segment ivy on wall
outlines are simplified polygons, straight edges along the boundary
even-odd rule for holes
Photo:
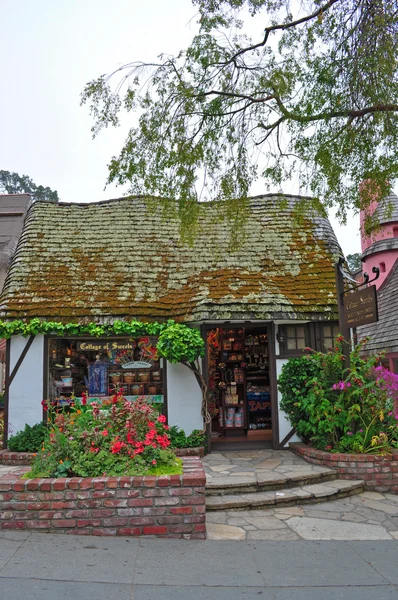
[[[204,355],[204,343],[199,331],[182,324],[178,324],[171,320],[163,323],[155,322],[143,322],[135,320],[129,321],[116,320],[110,324],[100,324],[92,322],[84,324],[72,323],[64,323],[53,321],[45,321],[35,318],[27,322],[21,320],[7,321],[0,321],[0,338],[9,338],[15,335],[20,335],[27,337],[34,335],[56,335],[61,337],[78,336],[108,337],[114,335],[125,335],[134,337],[145,335],[152,335],[159,336],[157,347],[159,355],[174,363],[181,362],[192,362]]]

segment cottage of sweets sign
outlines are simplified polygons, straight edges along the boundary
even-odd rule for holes
[[[344,314],[346,325],[350,328],[371,323],[378,321],[378,315],[377,300],[376,287],[373,285],[362,290],[347,294],[344,298]]]

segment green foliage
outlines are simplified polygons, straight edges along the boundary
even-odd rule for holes
[[[160,415],[150,406],[146,404],[143,398],[129,403],[120,392],[112,397],[111,405],[104,407],[95,402],[83,405],[73,405],[66,411],[55,412],[51,405],[46,405],[49,423],[47,433],[39,451],[33,461],[30,476],[35,477],[95,476],[144,475],[153,467],[175,469],[177,474],[180,468],[174,453],[169,449],[170,443],[167,433],[168,429],[164,416]]]
[[[107,77],[103,75],[87,84],[82,95],[82,103],[89,103],[94,120],[93,132],[95,136],[103,127],[119,125],[119,110],[138,112],[138,124],[131,127],[119,156],[110,160],[108,181],[120,184],[130,183],[132,193],[180,200],[179,204],[161,200],[166,211],[178,211],[183,223],[194,225],[198,199],[244,199],[257,177],[263,177],[266,186],[278,189],[295,174],[301,189],[320,198],[326,207],[336,206],[343,220],[349,207],[369,206],[375,191],[379,199],[386,196],[398,175],[398,17],[395,0],[310,1],[304,4],[290,0],[192,0],[199,13],[199,24],[190,46],[175,56],[160,57],[158,64],[130,62]],[[364,180],[372,181],[373,193],[359,194],[359,184]],[[259,35],[253,40],[246,31],[249,21],[257,23]]]
[[[182,324],[177,324],[170,320],[164,323],[152,322],[144,322],[133,320],[129,322],[117,320],[110,324],[85,323],[85,324],[45,321],[35,318],[28,322],[20,320],[8,321],[0,321],[0,337],[9,338],[14,335],[21,335],[25,337],[41,334],[55,334],[66,337],[70,335],[104,337],[114,335],[140,336],[145,335],[160,335],[157,347],[159,355],[173,363],[184,362],[193,362],[200,356],[204,355],[204,343],[199,331]]]
[[[177,449],[190,448],[203,447],[205,444],[205,433],[200,430],[194,430],[190,435],[186,436],[185,431],[181,429],[177,426],[171,426],[168,433],[169,433],[170,443],[171,448],[179,448]]]
[[[348,266],[351,272],[354,272],[362,269],[361,254],[359,253],[355,253],[353,254],[348,254],[346,258]]]
[[[36,452],[40,450],[42,446],[42,444],[48,433],[47,427],[45,423],[39,423],[32,426],[26,424],[24,429],[15,435],[10,437],[8,441],[8,446],[9,450],[20,452]]]
[[[305,420],[306,413],[297,400],[307,394],[311,388],[311,383],[318,373],[318,367],[306,356],[298,358],[292,358],[283,366],[281,374],[278,381],[278,386],[282,395],[282,399],[280,405],[281,409],[289,416],[290,422],[295,424]]]
[[[50,200],[55,202],[59,202],[58,192],[52,190],[48,187],[44,187],[41,185],[37,186],[27,175],[20,176],[18,173],[0,170],[0,194],[21,194],[25,193],[31,195],[32,199],[37,200]]]
[[[100,324],[93,322],[81,324],[79,323],[67,323],[52,321],[43,321],[38,318],[34,318],[27,322],[21,320],[5,321],[0,321],[0,335],[4,338],[8,338],[14,335],[21,335],[25,337],[32,335],[45,334],[43,335],[54,334],[66,337],[70,335],[104,337],[115,335],[141,336],[142,335],[158,335],[166,328],[174,324],[172,320],[163,323],[153,322],[149,323],[135,320],[129,321],[116,320],[111,324]],[[187,327],[182,324],[181,327]]]
[[[381,356],[361,358],[360,354],[363,344],[358,345],[351,354],[350,369],[344,368],[344,356],[342,350],[343,339],[339,335],[335,341],[335,347],[326,353],[314,352],[308,356],[289,360],[283,367],[278,383],[282,396],[281,407],[286,413],[292,425],[296,428],[298,435],[316,447],[325,450],[348,452],[386,452],[398,443],[398,428],[397,419],[394,414],[394,382],[387,385],[388,372],[382,372],[376,366]]]
[[[204,342],[200,333],[197,329],[188,327],[180,324],[172,324],[162,331],[159,337],[157,348],[159,355],[165,358],[172,363],[192,363],[200,356],[204,356]]]

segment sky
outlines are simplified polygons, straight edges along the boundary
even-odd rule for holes
[[[188,45],[196,27],[195,9],[189,0],[45,0],[0,0],[1,35],[0,40],[0,169],[28,175],[35,183],[57,190],[61,200],[68,202],[89,202],[119,197],[126,193],[126,188],[110,185],[105,189],[109,159],[120,152],[129,127],[128,117],[123,118],[121,127],[106,129],[93,141],[91,131],[92,121],[87,106],[80,106],[80,95],[86,83],[104,73],[108,73],[133,60],[152,61],[161,53],[174,54]],[[333,227],[345,254],[360,252],[359,217],[351,214],[345,227],[330,215]],[[295,194],[299,191],[287,186],[282,191]],[[260,194],[262,190],[257,183],[253,193]]]

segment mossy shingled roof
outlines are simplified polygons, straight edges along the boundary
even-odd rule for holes
[[[193,246],[181,241],[179,216],[164,216],[161,210],[149,210],[145,199],[139,196],[88,204],[37,202],[30,209],[0,300],[1,317],[6,319],[39,317],[66,321],[109,320],[116,318],[134,318],[149,320],[174,319],[181,322],[193,322],[205,320],[255,319],[260,320],[293,318],[300,319],[328,319],[336,317],[334,261],[341,251],[328,220],[319,216],[305,219],[298,224],[293,214],[295,197],[286,197],[282,208],[280,196],[268,195],[248,199],[247,220],[238,233],[241,245],[231,247],[233,223],[223,216],[217,203],[204,203],[200,206],[197,231]]]

